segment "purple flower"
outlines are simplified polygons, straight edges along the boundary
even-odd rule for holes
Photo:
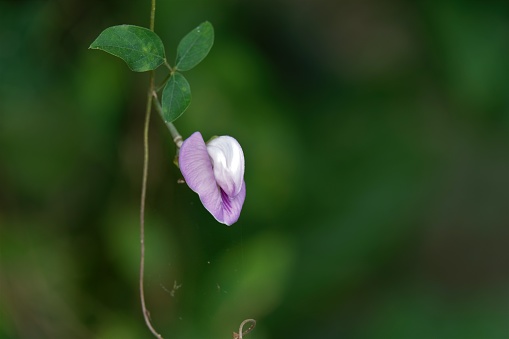
[[[206,145],[200,132],[196,132],[183,142],[179,154],[179,166],[186,182],[191,189],[198,194],[203,205],[214,217],[218,221],[229,226],[238,220],[245,199],[246,191],[244,179],[244,171],[245,165],[243,152],[239,143],[233,138],[229,136],[220,136],[210,141]]]

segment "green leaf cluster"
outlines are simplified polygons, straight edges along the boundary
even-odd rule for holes
[[[106,28],[88,48],[101,50],[123,59],[131,70],[137,72],[153,71],[165,63],[170,72],[162,86],[161,114],[165,122],[172,122],[179,118],[189,106],[191,99],[191,90],[188,82],[181,72],[190,70],[199,64],[208,54],[213,45],[214,39],[214,30],[212,24],[205,21],[182,38],[177,48],[175,65],[171,67],[166,58],[164,46],[159,36],[151,30],[142,27],[131,25],[120,25]]]

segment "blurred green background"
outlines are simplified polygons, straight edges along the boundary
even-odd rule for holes
[[[181,175],[172,162],[176,150],[160,118],[155,113],[151,122],[146,243],[146,297],[154,326],[167,338],[229,338],[245,318],[256,318],[258,327],[247,338],[442,338],[509,339],[509,4],[502,2],[433,1],[235,0],[158,1],[155,30],[163,39],[169,60],[174,60],[176,46],[181,37],[206,19],[215,24],[216,42],[207,59],[187,75],[194,95],[190,108],[176,124],[184,138],[199,129],[205,137],[228,134],[238,139],[245,151],[247,196],[240,221],[230,228],[216,222],[186,185],[176,184]],[[142,130],[148,74],[131,73],[121,59],[86,48],[105,27],[121,24],[148,26],[150,1],[108,0],[4,0],[0,2],[0,338],[151,338],[143,322],[138,293],[139,249],[139,201],[142,167]]]

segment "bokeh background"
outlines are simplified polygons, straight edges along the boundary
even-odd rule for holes
[[[205,61],[187,74],[193,95],[190,108],[176,124],[184,137],[199,129],[205,137],[227,134],[236,137],[245,149],[247,197],[240,221],[230,228],[215,222],[187,186],[176,183],[181,174],[172,163],[176,150],[161,119],[154,113],[151,124],[146,236],[146,297],[154,326],[167,338],[229,338],[245,318],[256,318],[258,325],[248,338],[389,338],[509,339],[509,6],[506,2],[333,0],[194,0],[180,1],[158,0],[155,31],[162,37],[171,62],[180,38],[206,19],[215,24],[216,43]],[[150,1],[108,0],[4,0],[0,2],[0,338],[151,338],[143,322],[138,293],[139,249],[139,202],[142,166],[142,130],[148,74],[131,73],[122,61],[103,52],[86,49],[99,33],[108,26],[127,23],[148,27]]]

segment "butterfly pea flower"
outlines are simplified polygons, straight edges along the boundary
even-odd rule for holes
[[[188,186],[198,194],[203,205],[214,217],[218,221],[229,226],[236,222],[239,218],[246,194],[246,188],[244,178],[245,163],[243,151],[237,140],[229,136],[220,136],[213,139],[206,144],[200,132],[195,132],[182,143],[179,153],[179,167]]]

